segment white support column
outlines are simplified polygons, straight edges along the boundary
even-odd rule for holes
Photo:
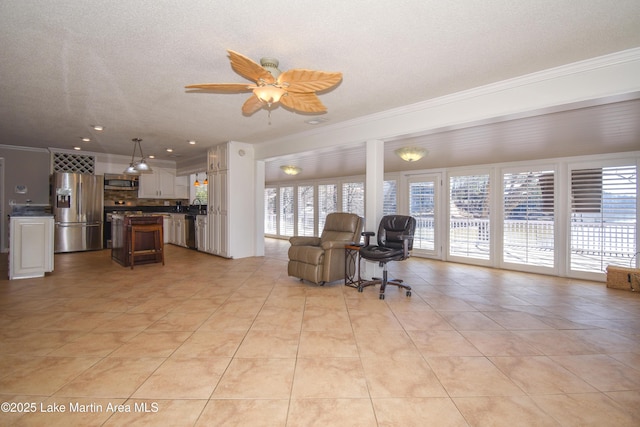
[[[255,238],[256,243],[254,256],[264,256],[265,252],[264,241],[264,218],[265,208],[264,204],[265,196],[265,161],[259,160],[255,162],[255,186],[256,190],[255,197],[256,213],[255,217],[256,221],[255,226],[256,233]]]
[[[377,233],[378,226],[383,215],[383,196],[384,174],[384,141],[380,140],[368,140],[366,143],[366,159],[365,200],[365,218],[364,231],[373,231]],[[363,277],[368,279],[374,276],[380,276],[382,269],[375,263],[367,262],[363,262]]]

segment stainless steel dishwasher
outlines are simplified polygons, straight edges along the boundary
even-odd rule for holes
[[[185,214],[185,242],[187,247],[193,249],[197,249],[196,238],[196,229],[195,231],[196,215],[194,214]]]

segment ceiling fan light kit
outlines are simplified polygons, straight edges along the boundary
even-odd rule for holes
[[[317,96],[316,92],[330,89],[339,83],[342,79],[342,72],[329,72],[304,69],[293,69],[282,72],[278,69],[279,61],[273,58],[262,58],[259,64],[245,56],[228,49],[232,70],[256,84],[230,83],[216,83],[187,85],[186,89],[196,89],[218,93],[230,93],[253,92],[252,96],[246,100],[242,108],[242,113],[249,116],[265,106],[269,111],[274,104],[280,104],[289,109],[305,113],[323,113],[328,111]]]
[[[424,157],[428,152],[426,149],[419,147],[406,147],[395,150],[395,154],[399,156],[402,160],[406,161],[411,162],[417,161]]]
[[[285,90],[275,85],[266,85],[257,87],[253,91],[254,95],[262,102],[266,104],[269,108],[273,104],[279,102],[282,96],[286,94]]]

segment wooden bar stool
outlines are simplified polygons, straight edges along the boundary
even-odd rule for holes
[[[161,224],[131,224],[131,269],[135,268],[134,267],[136,256],[155,254],[157,263],[158,261],[158,256],[164,266],[163,228]],[[136,235],[139,233],[154,233],[154,247],[152,248],[141,250],[135,250]]]

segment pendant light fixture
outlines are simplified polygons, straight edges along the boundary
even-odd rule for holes
[[[133,138],[134,146],[130,164],[125,170],[124,173],[127,174],[137,175],[143,173],[152,173],[153,171],[151,167],[147,164],[142,151],[141,144],[142,139],[138,138]],[[138,148],[140,152],[140,160],[135,161],[136,152]]]
[[[196,179],[194,183],[195,188],[196,187],[199,187],[200,185],[199,178],[198,180],[199,174],[196,174]]]

